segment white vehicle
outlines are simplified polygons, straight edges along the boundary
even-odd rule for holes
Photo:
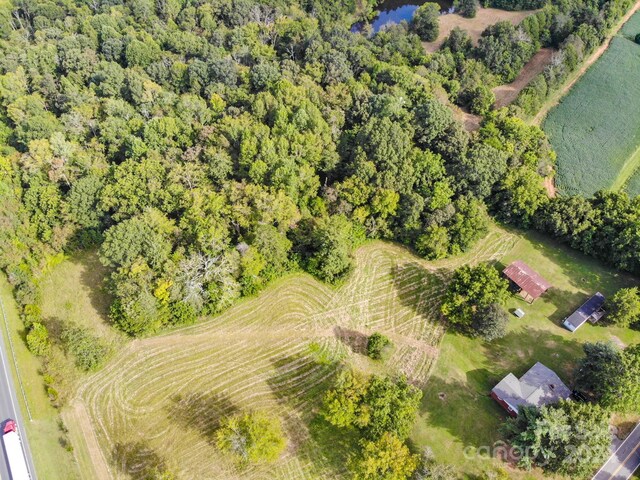
[[[30,480],[31,478],[27,466],[26,460],[23,449],[17,426],[14,420],[8,420],[5,425],[3,436],[3,442],[6,455],[12,480]]]

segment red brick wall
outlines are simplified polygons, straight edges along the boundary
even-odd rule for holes
[[[503,407],[511,416],[516,417],[517,413],[504,401],[500,398],[498,396],[495,392],[491,391],[491,397]]]

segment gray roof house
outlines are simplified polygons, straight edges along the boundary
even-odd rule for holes
[[[572,393],[556,373],[539,362],[538,362],[519,378],[510,373],[497,384],[490,393],[492,397],[513,416],[517,416],[519,405],[540,407],[544,405],[556,403],[563,399],[568,399]]]

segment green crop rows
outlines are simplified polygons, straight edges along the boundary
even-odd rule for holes
[[[558,155],[557,185],[562,193],[590,195],[601,189],[618,189],[624,186],[632,193],[640,193],[640,173],[635,173],[640,163],[640,155],[636,154],[640,143],[640,47],[631,40],[640,30],[640,12],[635,14],[612,41],[610,47],[573,88],[557,107],[550,112],[544,123],[544,129]]]

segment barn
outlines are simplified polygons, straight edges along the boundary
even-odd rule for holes
[[[511,373],[502,379],[491,391],[491,395],[511,416],[517,416],[519,406],[532,406],[539,407],[543,405],[556,403],[563,399],[568,399],[572,393],[555,372],[538,362],[519,379]]]
[[[605,313],[603,306],[605,302],[605,296],[599,292],[595,294],[584,303],[574,312],[568,317],[564,319],[563,324],[566,328],[572,332],[574,332],[586,322],[589,321],[593,323],[597,322]]]
[[[517,260],[513,262],[503,270],[503,274],[510,282],[512,286],[528,303],[532,303],[550,288],[551,284],[546,281],[543,277],[522,261]]]

